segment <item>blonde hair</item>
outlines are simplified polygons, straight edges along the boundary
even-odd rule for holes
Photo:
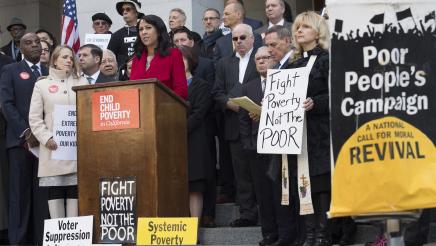
[[[59,57],[60,56],[60,52],[64,49],[67,49],[71,51],[72,53],[72,61],[73,63],[72,70],[73,68],[72,75],[75,79],[79,78],[79,67],[77,62],[76,57],[72,48],[66,45],[58,45],[54,50],[52,53],[50,61],[50,67],[55,68],[56,68],[55,63]]]
[[[309,26],[317,32],[318,36],[317,43],[319,47],[325,50],[328,50],[330,46],[330,34],[327,22],[326,23],[325,19],[315,12],[313,11],[306,11],[301,13],[296,17],[294,22],[292,26],[292,42],[297,51],[294,54],[292,60],[295,60],[301,57],[301,55],[304,51],[302,46],[296,42],[296,37],[299,27],[304,24]]]

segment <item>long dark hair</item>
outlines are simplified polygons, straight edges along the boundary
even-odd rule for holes
[[[140,22],[143,21],[151,25],[156,29],[158,36],[158,45],[156,49],[156,52],[161,56],[167,56],[169,53],[169,48],[171,47],[169,35],[168,35],[166,26],[162,19],[159,17],[155,15],[143,15],[139,20],[137,24],[137,37],[136,41],[134,45],[135,53],[138,58],[140,58],[143,52],[146,47],[145,46],[142,42],[140,37],[139,26]]]

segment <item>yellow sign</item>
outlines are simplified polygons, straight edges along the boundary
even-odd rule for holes
[[[329,214],[333,217],[356,215],[389,213],[422,208],[436,207],[436,148],[432,141],[421,131],[412,125],[396,117],[385,117],[367,123],[360,127],[346,142],[342,147],[337,158],[332,181],[332,200]]]
[[[138,218],[137,239],[137,245],[197,245],[198,218]]]

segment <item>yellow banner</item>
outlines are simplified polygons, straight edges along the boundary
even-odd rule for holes
[[[138,218],[137,239],[137,245],[197,245],[198,218],[173,218]]]
[[[423,208],[436,207],[436,148],[432,141],[421,131],[410,124],[396,117],[385,117],[367,123],[360,127],[346,142],[342,147],[337,158],[332,181],[332,199],[330,213],[332,217],[369,214],[381,214]]]

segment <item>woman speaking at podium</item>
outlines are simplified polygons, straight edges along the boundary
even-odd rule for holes
[[[140,18],[138,24],[138,30],[137,39],[135,45],[135,56],[133,60],[130,80],[137,80],[151,78],[156,78],[182,98],[187,99],[187,81],[185,75],[185,71],[181,52],[175,48],[171,48],[169,37],[166,26],[161,18],[155,15],[147,15]]]
[[[77,192],[77,164],[76,160],[58,160],[52,159],[52,153],[59,147],[53,138],[53,125],[55,116],[54,113],[56,105],[76,105],[76,97],[75,93],[71,88],[75,86],[88,84],[86,80],[78,75],[78,68],[73,51],[69,46],[58,46],[53,52],[49,67],[49,74],[47,77],[37,81],[34,88],[30,105],[29,118],[29,124],[32,132],[40,143],[38,174],[40,186],[49,186],[49,199],[48,204],[51,218],[73,217],[78,215]]]

